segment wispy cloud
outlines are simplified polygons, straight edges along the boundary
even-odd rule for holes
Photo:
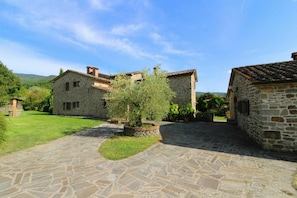
[[[116,37],[118,35],[122,35],[130,31],[136,31],[142,27],[142,24],[137,25],[119,26],[111,28],[103,25],[97,20],[90,20],[91,16],[83,13],[87,13],[75,3],[71,3],[72,1],[61,2],[55,2],[61,6],[53,8],[54,4],[50,5],[46,4],[49,2],[43,4],[39,2],[38,3],[29,1],[25,5],[24,1],[7,1],[18,10],[16,13],[6,13],[7,18],[35,32],[40,32],[51,36],[55,39],[61,39],[76,45],[81,46],[90,45],[107,47],[111,50],[114,50],[122,52],[138,58],[145,57],[153,57],[154,55],[144,51],[140,46],[129,38]],[[99,0],[90,0],[92,4],[96,4],[98,7],[103,3]],[[73,13],[78,13],[77,15],[73,16]],[[66,11],[71,10],[71,13]],[[111,31],[114,34],[110,34]]]
[[[242,0],[241,8],[241,12],[242,14],[244,9],[245,3],[246,0]]]
[[[0,60],[10,69],[17,73],[27,73],[43,75],[58,74],[60,68],[64,69],[62,70],[71,69],[80,70],[81,66],[77,63],[69,62],[54,60],[48,57],[37,51],[37,50],[25,45],[22,45],[18,43],[6,40],[0,39]]]
[[[112,28],[111,33],[117,35],[121,35],[130,34],[139,30],[143,27],[143,24],[132,24],[128,25],[119,25]]]
[[[152,32],[151,37],[155,43],[159,44],[159,45],[163,46],[163,50],[165,53],[172,54],[181,55],[185,55],[190,56],[195,55],[197,54],[191,51],[185,50],[179,50],[174,48],[172,43],[166,40],[164,37],[157,33],[153,33]]]
[[[100,10],[107,10],[111,9],[111,7],[119,3],[121,1],[117,0],[107,0],[109,1],[103,0],[89,0],[89,2],[92,8]]]

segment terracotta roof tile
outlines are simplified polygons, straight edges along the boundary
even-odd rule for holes
[[[174,72],[167,73],[167,75],[168,77],[173,76],[181,75],[188,74],[193,74],[194,72],[196,82],[198,79],[197,78],[197,74],[195,69],[189,69],[191,70],[186,70]]]
[[[297,60],[292,60],[294,61],[279,62],[266,64],[263,64],[234,68],[233,71],[241,74],[255,83],[267,83],[280,82],[297,81]]]

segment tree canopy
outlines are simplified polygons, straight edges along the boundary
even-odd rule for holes
[[[13,74],[14,73],[10,70],[0,61],[0,100],[0,104],[7,104],[10,100],[12,97],[16,97],[21,87],[21,82],[19,78]]]
[[[154,74],[150,74],[148,70],[143,70],[142,74],[143,76],[143,80],[134,82],[128,75],[122,74],[116,76],[115,80],[111,82],[112,91],[106,94],[107,104],[108,109],[110,118],[119,118],[127,120],[129,126],[141,126],[144,119],[150,119],[158,122],[167,116],[169,110],[171,99],[176,95],[171,89],[168,83],[166,76],[166,72],[158,70]]]
[[[228,108],[228,103],[226,99],[226,98],[208,92],[203,94],[197,98],[197,104],[196,106],[197,110],[201,111],[202,112],[208,112],[210,111],[218,115],[222,115],[225,114],[225,113]]]

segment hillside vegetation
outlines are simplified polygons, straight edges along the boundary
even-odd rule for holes
[[[56,77],[55,75],[45,76],[38,75],[32,74],[15,73],[14,73],[15,75],[19,77],[22,83],[30,82],[45,81],[50,81]]]
[[[224,92],[196,92],[196,96],[198,97],[204,94],[209,93],[214,94],[212,95],[217,95],[222,97],[226,97],[226,93]]]

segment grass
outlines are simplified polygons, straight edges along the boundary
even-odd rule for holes
[[[33,111],[24,111],[21,116],[12,118],[13,117],[6,117],[7,121],[7,131],[5,134],[5,142],[0,145],[0,156],[13,152],[28,148],[37,145],[42,144],[61,137],[75,133],[84,129],[99,125],[102,123],[101,121],[89,119],[77,118],[79,117],[59,116],[49,115],[48,113]]]
[[[226,122],[227,120],[228,119],[224,116],[214,116],[214,121],[222,121]]]
[[[160,140],[160,136],[144,137],[140,137],[120,136],[115,136],[109,139],[108,139],[100,146],[99,151],[100,154],[107,159],[112,160],[118,160],[127,158],[136,154],[143,151],[153,145],[159,140]]]

